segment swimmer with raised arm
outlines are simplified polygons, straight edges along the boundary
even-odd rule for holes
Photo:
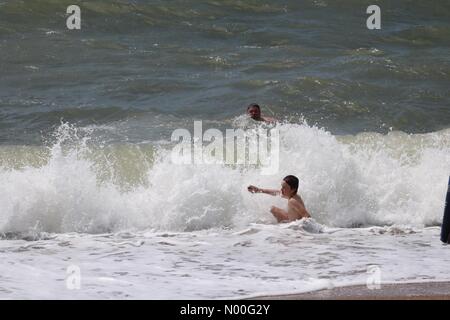
[[[263,193],[275,196],[280,195],[284,198],[288,199],[287,211],[278,207],[272,206],[270,211],[274,216],[278,222],[289,222],[300,219],[305,218],[309,218],[310,215],[306,209],[303,201],[298,192],[297,194],[299,181],[297,177],[290,175],[284,178],[281,185],[281,190],[269,189],[264,189],[251,185],[248,187],[248,191],[252,193]]]

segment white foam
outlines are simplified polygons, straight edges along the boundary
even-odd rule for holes
[[[440,245],[438,228],[425,228],[415,233],[405,234],[391,233],[373,234],[369,228],[355,229],[347,228],[335,233],[310,233],[290,226],[300,226],[299,222],[285,225],[252,224],[251,228],[259,231],[250,233],[229,230],[213,229],[181,233],[135,232],[95,235],[71,233],[61,234],[52,239],[29,242],[21,240],[0,240],[2,259],[0,266],[0,298],[11,299],[127,299],[222,299],[298,293],[343,286],[372,283],[369,266],[376,266],[379,270],[377,279],[382,289],[384,284],[395,283],[449,281],[448,266],[450,259],[447,246]],[[69,290],[67,268],[78,268],[80,289]]]
[[[337,137],[319,128],[301,124],[282,124],[278,126],[281,138],[280,169],[277,175],[263,176],[256,170],[207,165],[172,165],[168,151],[160,151],[154,163],[143,166],[134,156],[136,152],[126,152],[121,160],[131,167],[144,182],[129,188],[124,188],[113,165],[114,158],[107,155],[93,157],[96,146],[88,143],[89,135],[80,138],[74,127],[64,124],[59,129],[57,142],[51,146],[48,159],[40,166],[27,166],[15,169],[0,166],[0,182],[2,189],[0,196],[0,232],[23,232],[32,230],[50,232],[78,232],[99,233],[133,228],[180,231],[198,230],[219,227],[243,228],[252,223],[276,223],[268,209],[273,205],[285,206],[284,200],[265,195],[248,193],[246,187],[251,184],[267,187],[278,187],[283,176],[293,174],[300,178],[300,193],[315,221],[328,227],[403,225],[420,227],[440,224],[448,176],[450,171],[450,130],[421,135],[407,135],[398,131],[383,135],[373,133]],[[130,146],[141,150],[141,146]]]

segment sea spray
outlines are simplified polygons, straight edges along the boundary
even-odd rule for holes
[[[170,145],[154,146],[130,144],[118,145],[103,145],[98,141],[89,141],[89,133],[68,124],[61,125],[56,132],[57,139],[44,154],[45,161],[27,166],[22,158],[21,165],[16,168],[3,162],[0,168],[0,181],[2,188],[0,195],[0,232],[24,232],[38,229],[43,232],[80,232],[95,233],[117,231],[131,228],[140,229],[152,228],[161,230],[188,231],[212,228],[227,228],[244,227],[251,223],[275,223],[268,210],[272,204],[283,205],[283,199],[247,193],[246,188],[249,183],[277,189],[283,176],[293,174],[301,178],[299,191],[314,219],[319,223],[332,227],[379,226],[399,224],[422,227],[437,225],[441,222],[446,183],[450,166],[450,130],[422,134],[408,135],[401,132],[391,132],[387,134],[365,133],[354,136],[335,136],[320,128],[303,124],[284,124],[277,125],[280,135],[280,168],[278,174],[264,177],[257,168],[237,168],[219,165],[174,165],[170,158]],[[126,169],[117,170],[117,161],[126,162]],[[0,152],[13,152],[11,146]],[[105,147],[109,155],[105,160]],[[126,179],[131,174],[134,179]]]

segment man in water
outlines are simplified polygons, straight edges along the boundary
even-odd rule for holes
[[[300,219],[305,218],[309,218],[310,215],[306,209],[304,203],[299,194],[297,194],[299,181],[298,178],[292,175],[287,175],[283,180],[281,186],[281,190],[267,189],[262,189],[252,185],[248,186],[248,191],[252,193],[264,193],[275,196],[281,194],[282,197],[288,199],[287,211],[277,207],[272,206],[270,211],[274,216],[278,222],[289,222]]]
[[[276,121],[276,119],[268,117],[263,117],[261,114],[260,106],[254,102],[247,107],[247,113],[250,117],[251,118],[256,121],[262,121],[268,123],[275,123]]]

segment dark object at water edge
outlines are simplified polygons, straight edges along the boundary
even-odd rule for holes
[[[450,243],[450,177],[449,179],[448,189],[447,191],[445,207],[443,221],[441,231],[441,241],[445,243]]]

